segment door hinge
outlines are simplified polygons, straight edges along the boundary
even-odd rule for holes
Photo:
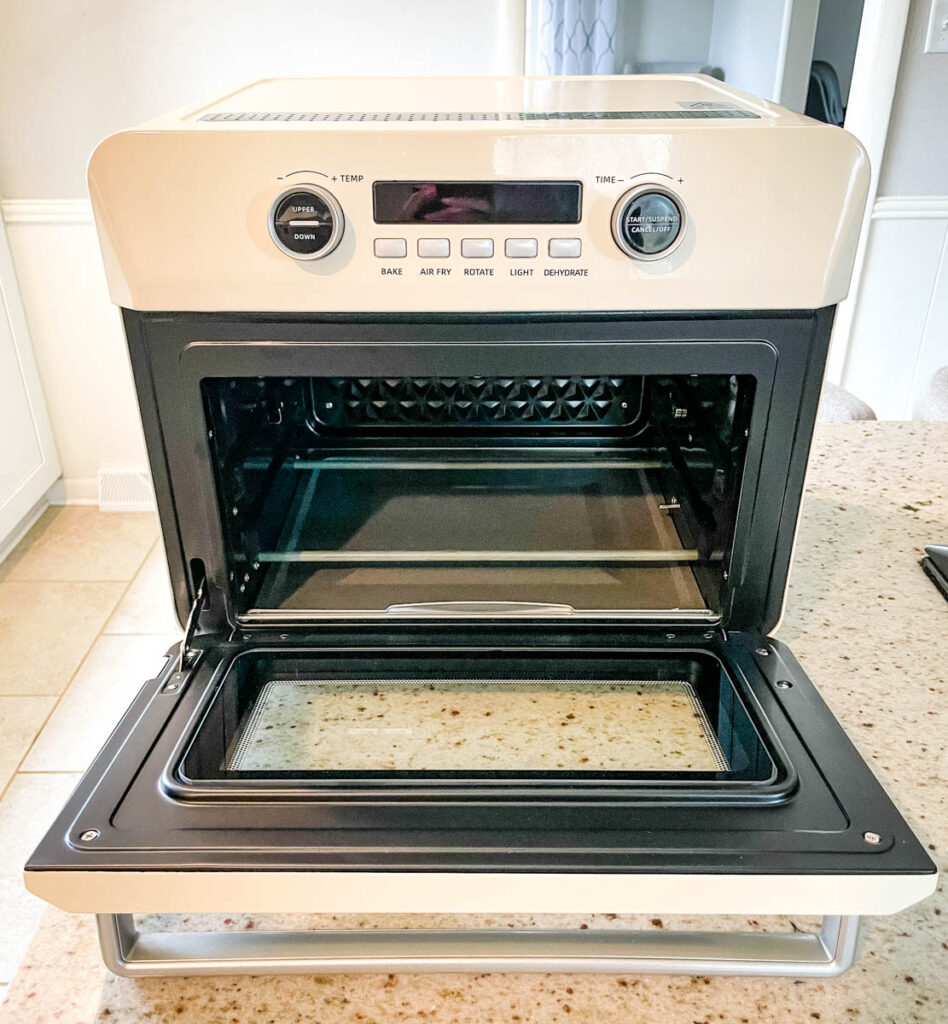
[[[196,584],[194,599],[187,620],[184,635],[180,644],[177,671],[184,672],[195,664],[198,652],[193,649],[193,640],[198,628],[201,613],[206,604],[205,596],[206,586],[206,578],[202,577]]]

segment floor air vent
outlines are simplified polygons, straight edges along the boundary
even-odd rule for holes
[[[155,498],[150,476],[146,471],[135,469],[100,469],[98,473],[98,503],[100,511],[153,511],[155,507]]]

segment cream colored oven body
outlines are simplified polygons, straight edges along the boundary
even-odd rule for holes
[[[263,82],[217,102],[110,136],[95,151],[89,169],[90,189],[112,300],[124,308],[148,311],[306,312],[712,310],[814,309],[834,304],[846,296],[868,182],[868,164],[860,144],[849,135],[696,75],[582,79],[419,79]],[[579,180],[583,187],[582,218],[578,225],[375,224],[371,183],[378,180],[428,181]],[[339,247],[321,260],[297,261],[278,249],[269,232],[269,210],[281,192],[316,184],[336,196],[346,223]],[[633,260],[616,245],[611,228],[614,207],[631,188],[645,184],[663,186],[679,197],[686,214],[683,240],[668,257],[649,262]],[[443,260],[418,258],[417,241],[432,236],[449,239],[451,255]],[[504,256],[507,237],[536,238],[538,257],[518,260]],[[408,256],[393,261],[374,257],[374,240],[404,237]],[[491,239],[495,255],[489,259],[464,259],[460,242],[469,237]],[[582,255],[570,260],[549,257],[549,240],[564,237],[579,239]],[[694,117],[622,119],[621,111],[689,113]],[[287,120],[293,113],[319,112],[341,120]],[[561,112],[603,112],[603,117],[560,119]],[[206,120],[249,113],[257,120]],[[701,116],[703,104],[710,114],[741,112],[741,117]],[[358,119],[351,111],[374,112],[375,119]]]

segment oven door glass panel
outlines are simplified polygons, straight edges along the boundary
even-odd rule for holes
[[[774,763],[739,693],[719,662],[703,656],[529,659],[421,657],[408,661],[355,656],[339,659],[247,652],[231,662],[209,700],[182,761],[180,778],[189,783],[262,779],[293,781],[430,783],[437,779],[493,785],[549,780],[608,781],[768,781],[775,775]]]
[[[235,605],[248,618],[438,614],[666,615],[713,619],[719,611],[719,589],[731,546],[753,397],[753,378],[730,375],[687,375],[675,377],[205,378],[202,390]]]

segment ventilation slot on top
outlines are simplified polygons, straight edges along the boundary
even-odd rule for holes
[[[418,122],[520,122],[575,120],[593,121],[606,120],[755,119],[760,116],[748,110],[737,108],[733,109],[699,109],[620,111],[524,111],[502,112],[235,112],[219,111],[202,115],[198,120],[213,122]]]

